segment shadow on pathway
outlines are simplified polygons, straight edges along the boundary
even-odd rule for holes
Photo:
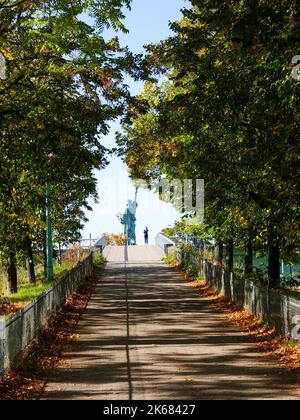
[[[224,316],[216,311],[211,303],[199,296],[197,291],[184,282],[178,274],[161,263],[149,262],[123,263],[111,262],[99,278],[99,283],[86,311],[81,319],[78,329],[79,339],[74,342],[65,357],[66,366],[60,368],[47,386],[44,399],[56,399],[145,400],[154,399],[163,400],[240,399],[299,399],[300,395],[289,372],[277,366],[273,359],[260,352],[250,339],[234,327],[228,325]]]

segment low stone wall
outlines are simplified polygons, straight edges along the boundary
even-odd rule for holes
[[[188,267],[205,278],[206,282],[224,295],[227,299],[231,300],[275,328],[278,334],[287,336],[300,342],[300,301],[277,293],[268,287],[255,284],[251,281],[240,275],[234,273],[212,263],[201,259],[200,253],[193,250],[179,250],[178,256],[184,266]]]
[[[69,272],[63,279],[56,283],[47,291],[33,301],[26,307],[11,318],[0,317],[0,376],[7,372],[13,363],[30,343],[36,338],[51,316],[61,308],[72,293],[79,288],[87,275],[91,274],[93,267],[93,254],[91,253],[88,257]]]

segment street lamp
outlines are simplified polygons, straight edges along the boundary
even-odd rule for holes
[[[51,199],[52,193],[52,187],[51,185],[48,181],[46,184],[46,277],[47,281],[52,281],[53,279],[53,254],[52,221],[51,211],[52,209],[52,203]]]
[[[52,186],[48,179],[46,185],[46,280],[50,282],[54,279],[53,271],[53,243],[52,220]],[[48,156],[48,160],[50,164],[54,157],[51,152]]]

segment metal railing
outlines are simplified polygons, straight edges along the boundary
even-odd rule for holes
[[[64,278],[57,282],[47,291],[42,294],[23,309],[18,312],[11,318],[0,317],[0,376],[3,376],[26,348],[39,334],[48,321],[51,316],[61,308],[72,293],[79,288],[87,275],[91,274],[93,267],[93,252],[69,272]]]
[[[160,247],[164,250],[164,251],[167,256],[171,248],[176,246],[176,245],[174,241],[164,235],[160,233],[160,234],[157,235],[155,241],[156,245]]]
[[[250,312],[261,319],[269,325],[275,327],[278,334],[281,334],[300,342],[300,301],[285,295],[280,294],[266,286],[256,284],[248,279],[243,275],[237,274],[211,262],[202,259],[200,252],[198,253],[182,249],[178,251],[178,258],[183,265],[192,269],[196,275],[202,276],[208,284],[221,293],[227,298]]]

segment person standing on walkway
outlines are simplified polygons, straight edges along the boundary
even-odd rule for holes
[[[147,226],[144,231],[144,235],[145,243],[147,246],[149,242],[149,230]]]

